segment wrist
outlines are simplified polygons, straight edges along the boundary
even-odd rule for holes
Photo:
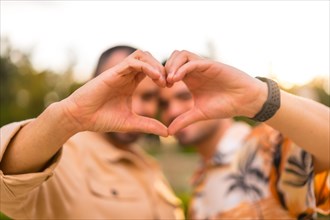
[[[67,107],[64,101],[59,101],[61,102],[56,102],[51,104],[47,109],[47,116],[50,121],[54,123],[54,126],[61,130],[63,138],[66,139],[70,138],[72,136],[77,133],[81,131],[81,127],[75,119],[68,113],[67,108]]]
[[[245,117],[252,118],[261,110],[263,106],[267,99],[268,91],[267,84],[255,78],[251,78],[255,81],[254,89],[255,87],[255,91],[252,93],[250,94],[252,95],[251,102],[249,102],[246,106],[246,112],[243,114]]]
[[[274,116],[277,111],[280,107],[281,101],[281,95],[280,90],[276,82],[270,79],[261,77],[255,77],[261,81],[263,85],[263,86],[261,90],[261,94],[257,100],[259,100],[258,104],[256,105],[259,110],[257,111],[252,119],[258,121],[262,122],[266,121]],[[261,106],[260,103],[264,103]]]

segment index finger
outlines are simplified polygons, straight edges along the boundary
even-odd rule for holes
[[[141,74],[141,73],[147,76],[153,80],[158,86],[163,86],[162,82],[158,80],[162,75],[159,71],[149,64],[140,60],[132,58],[128,58],[130,59],[126,59],[122,62],[116,66],[110,69],[111,74],[105,74],[102,76],[107,78],[111,75],[116,75],[123,76],[130,75],[135,74],[133,75]]]
[[[159,83],[157,83],[154,79],[155,83],[160,84],[163,86],[161,87],[165,87],[166,83],[166,74],[164,66],[157,60],[147,51],[141,52],[140,50],[136,55],[136,57],[137,59],[145,62],[151,65],[155,68],[161,73],[161,77],[158,79]]]
[[[173,80],[173,78],[178,70],[179,69],[184,65],[190,61],[195,60],[201,58],[195,54],[192,53],[184,50],[185,51],[174,51],[167,62],[166,61],[165,69],[167,73],[167,82],[171,84],[171,83],[175,82]]]

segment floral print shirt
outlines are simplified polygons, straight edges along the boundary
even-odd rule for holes
[[[189,219],[273,219],[317,219],[317,213],[328,216],[330,212],[330,179],[328,171],[316,174],[313,168],[312,156],[296,145],[289,139],[282,136],[279,132],[264,124],[251,128],[245,124],[238,121],[226,132],[217,147],[216,152],[211,160],[201,164],[192,179],[194,191],[189,212]]]

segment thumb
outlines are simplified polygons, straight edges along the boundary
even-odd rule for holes
[[[163,124],[157,120],[152,118],[142,116],[138,115],[133,115],[128,121],[127,119],[128,126],[127,131],[135,131],[145,133],[152,133],[161,136],[167,137],[168,135],[167,127]]]
[[[203,114],[200,112],[195,108],[192,109],[184,113],[179,116],[174,120],[173,121],[168,128],[168,131],[169,135],[172,135],[179,131],[181,129],[188,126],[188,125],[193,124],[193,123],[204,119]]]

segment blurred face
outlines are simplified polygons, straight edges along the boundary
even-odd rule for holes
[[[135,91],[132,97],[132,109],[136,114],[148,117],[155,118],[158,108],[158,103],[159,89],[157,85],[149,78],[145,77],[138,86]],[[141,133],[132,133],[134,132],[126,133],[120,133],[112,132],[108,135],[118,143],[123,144],[129,144],[135,142],[141,135]],[[102,72],[114,66],[119,63],[129,55],[126,51],[118,51],[111,55],[101,68],[101,72]]]
[[[169,126],[172,121],[181,114],[187,111],[193,107],[194,103],[193,98],[189,90],[186,85],[182,82],[177,82],[170,88],[162,88],[160,91],[160,99],[161,117],[162,121],[165,125]],[[219,122],[216,120],[209,120],[207,121],[202,121],[194,123],[183,129],[178,132],[175,136],[181,145],[198,145],[216,132]]]

